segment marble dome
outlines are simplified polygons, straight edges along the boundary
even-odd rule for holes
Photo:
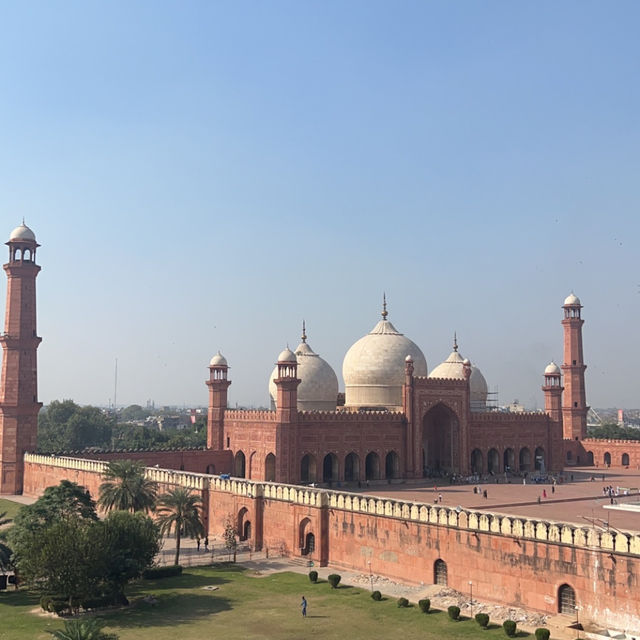
[[[564,300],[563,306],[581,306],[581,304],[580,299],[572,293]]]
[[[549,375],[559,374],[562,372],[556,363],[552,361],[545,369],[544,374]]]
[[[279,363],[293,363],[297,361],[295,354],[287,346],[279,355],[277,361]]]
[[[338,380],[335,372],[331,366],[313,350],[306,341],[306,336],[303,328],[302,341],[295,350],[295,355],[298,364],[297,371],[297,376],[301,381],[297,391],[297,406],[299,411],[336,411],[338,392]],[[269,390],[272,408],[276,408],[277,388],[274,381],[279,373],[276,365],[269,379]]]
[[[464,372],[464,366],[470,362],[466,359],[458,352],[457,342],[454,336],[454,343],[453,350],[446,360],[434,368],[428,376],[430,378],[465,379]],[[488,394],[488,385],[481,371],[475,366],[471,365],[471,372],[469,380],[470,390],[470,403],[472,411],[482,411],[486,409],[487,398]]]
[[[216,355],[214,355],[210,362],[209,366],[228,366],[228,364],[226,358],[218,351]]]
[[[427,376],[427,365],[425,356],[416,344],[397,330],[387,318],[386,302],[382,314],[382,318],[368,334],[358,340],[348,351],[343,362],[343,376],[345,384],[345,406],[352,408],[367,407],[399,410],[402,406],[402,390],[405,374],[405,359],[410,355],[413,359],[415,376]]]
[[[36,242],[36,238],[34,232],[28,227],[23,222],[20,226],[16,227],[11,233],[9,241],[25,241]]]

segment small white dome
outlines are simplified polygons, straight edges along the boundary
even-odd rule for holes
[[[465,361],[459,353],[455,349],[448,357],[446,360],[434,368],[428,377],[433,378],[460,379],[465,379],[464,370]]]
[[[210,366],[227,366],[228,364],[226,358],[218,351],[216,355],[214,355],[210,362]]]
[[[564,302],[563,306],[581,306],[581,304],[580,299],[572,293],[564,300]]]
[[[353,344],[345,356],[343,363],[343,376],[345,384],[345,405],[349,407],[373,407],[400,408],[402,404],[402,388],[405,377],[405,365],[407,354],[413,358],[415,376],[427,376],[427,364],[424,354],[415,343],[396,330],[390,321],[386,320],[386,307],[382,320],[366,335]]]
[[[410,363],[414,362],[413,361],[413,357],[411,355],[407,355],[405,359],[405,362]]]
[[[338,380],[334,370],[326,361],[313,351],[306,341],[306,335],[296,349],[295,353],[298,363],[297,376],[301,381],[297,391],[297,408],[301,411],[336,411],[338,392]],[[278,376],[278,368],[276,365],[269,379],[269,391],[271,398],[271,406],[275,409],[277,396],[277,388],[274,381]]]
[[[557,364],[556,364],[552,361],[545,369],[544,373],[547,375],[555,374],[559,374],[562,372],[561,371]]]
[[[23,223],[12,231],[9,241],[25,241],[36,242],[36,238],[34,232],[28,227]]]
[[[280,363],[297,363],[296,354],[287,347],[286,349],[279,354],[277,362]]]

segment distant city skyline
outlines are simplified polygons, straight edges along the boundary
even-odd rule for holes
[[[377,323],[386,291],[390,321],[422,349],[430,371],[449,355],[455,330],[461,353],[479,367],[502,405],[518,399],[529,408],[543,408],[542,373],[550,360],[562,364],[562,302],[572,290],[583,302],[587,400],[592,407],[638,407],[640,276],[638,267],[640,146],[639,5],[633,2],[396,3],[354,1],[347,3],[188,2],[179,6],[149,2],[5,4],[2,9],[0,139],[0,201],[5,239],[24,218],[42,246],[38,251],[39,395],[44,403],[68,397],[82,404],[106,405],[113,400],[115,358],[118,362],[118,404],[206,406],[208,361],[219,349],[230,362],[230,404],[269,406],[268,379],[279,351],[298,344],[305,318],[309,345],[335,368],[343,392],[342,361],[349,347]]]

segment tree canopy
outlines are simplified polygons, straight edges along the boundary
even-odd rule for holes
[[[41,452],[77,451],[92,446],[106,447],[110,446],[112,434],[111,418],[103,413],[99,408],[91,406],[81,407],[71,400],[54,401],[41,410],[38,419],[38,447]]]
[[[619,425],[616,423],[604,423],[599,426],[592,426],[588,427],[588,436],[593,438],[604,439],[640,440],[640,430]]]
[[[145,477],[144,464],[130,460],[117,460],[109,463],[104,475],[105,480],[100,487],[99,505],[107,510],[142,511],[148,512],[154,510],[157,490],[157,485]]]

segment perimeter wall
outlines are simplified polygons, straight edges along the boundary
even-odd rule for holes
[[[558,613],[558,589],[566,583],[575,590],[581,621],[593,620],[602,625],[639,632],[640,533],[600,530],[566,523],[543,521],[334,491],[151,468],[146,475],[163,486],[184,485],[203,494],[209,535],[220,534],[229,518],[244,532],[249,521],[249,541],[254,548],[299,557],[311,533],[315,540],[314,550],[307,557],[317,562],[416,583],[434,583],[434,563],[440,559],[447,564],[448,586],[466,594],[471,579],[476,597],[551,613]],[[96,496],[105,462],[25,454],[25,493],[37,496],[48,486],[67,478],[87,487]]]

